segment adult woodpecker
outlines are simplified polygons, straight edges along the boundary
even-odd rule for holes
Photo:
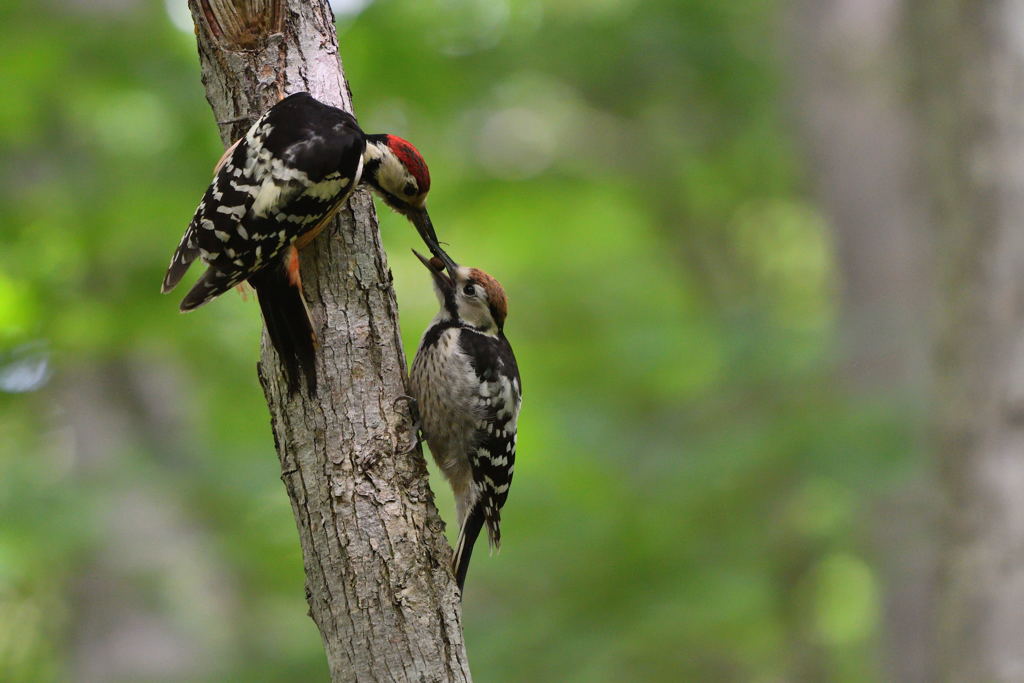
[[[516,360],[503,330],[507,312],[507,297],[496,279],[479,269],[461,267],[415,253],[431,273],[441,308],[420,341],[410,375],[412,396],[417,402],[421,427],[433,457],[454,491],[460,530],[453,561],[453,570],[460,592],[463,588],[473,547],[483,525],[487,528],[491,548],[500,547],[500,511],[506,501],[514,470],[518,416],[521,403],[522,387]]]
[[[309,393],[315,393],[314,334],[302,293],[297,251],[320,232],[361,181],[367,182],[387,204],[410,219],[433,254],[450,263],[439,245],[424,203],[431,183],[427,166],[413,145],[393,135],[365,135],[351,114],[320,102],[304,91],[285,98],[266,111],[225,153],[215,169],[214,176],[172,258],[161,288],[166,293],[175,287],[196,257],[209,267],[180,303],[183,312],[195,309],[246,280],[255,288],[270,338],[282,362],[291,392],[298,390],[300,372],[306,376]]]

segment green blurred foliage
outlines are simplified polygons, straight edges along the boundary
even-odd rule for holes
[[[520,359],[525,388],[516,479],[505,517],[501,556],[479,555],[472,568],[463,611],[474,675],[484,681],[753,680],[875,680],[880,581],[864,543],[871,498],[913,464],[897,407],[843,396],[834,379],[835,276],[825,224],[802,190],[801,169],[787,126],[776,0],[381,0],[338,19],[341,50],[361,123],[370,131],[392,131],[414,141],[432,165],[431,215],[457,260],[489,270],[503,282],[512,301],[507,331]],[[199,75],[193,35],[170,21],[179,4],[125,0],[62,3],[13,0],[0,9],[6,32],[0,54],[6,89],[0,120],[3,225],[0,257],[0,514],[0,670],[5,680],[61,680],[73,674],[81,618],[75,586],[98,564],[131,497],[172,502],[231,591],[222,622],[183,599],[195,574],[171,561],[163,572],[121,574],[149,609],[200,641],[214,664],[202,675],[213,680],[290,681],[326,678],[319,638],[305,612],[301,558],[255,372],[261,321],[255,304],[230,295],[185,318],[176,313],[177,297],[157,294],[162,272],[221,152]],[[436,305],[425,274],[409,252],[416,235],[395,215],[382,212],[381,225],[399,297],[406,353],[411,354]],[[107,402],[128,416],[113,453],[85,463],[75,444],[76,394],[83,372],[115,388]],[[140,408],[152,386],[170,422],[146,426]],[[441,514],[452,519],[451,495],[435,477]],[[138,395],[120,392],[125,375],[145,374]]]

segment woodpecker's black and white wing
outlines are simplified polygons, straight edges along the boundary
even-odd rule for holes
[[[297,93],[279,102],[255,122],[216,173],[172,259],[161,289],[168,291],[178,283],[191,263],[199,256],[210,267],[181,302],[182,311],[198,307],[268,266],[297,238],[322,223],[322,219],[347,198],[361,177],[365,137],[352,115],[319,102],[306,93]]]
[[[474,543],[482,527],[486,526],[491,547],[500,548],[500,511],[506,502],[514,470],[518,418],[522,395],[521,379],[512,349],[504,335],[487,335],[463,328],[459,337],[460,349],[470,361],[477,380],[474,412],[478,420],[475,432],[478,437],[468,453],[476,492],[475,499],[463,522],[455,552],[455,576],[461,590],[464,583]]]

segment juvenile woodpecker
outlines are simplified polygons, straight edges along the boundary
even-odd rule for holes
[[[440,259],[416,255],[430,271],[441,308],[420,342],[411,370],[411,392],[417,403],[422,430],[434,459],[454,490],[460,531],[453,561],[453,570],[460,592],[463,588],[474,543],[485,524],[492,549],[500,547],[500,511],[506,500],[513,474],[518,420],[522,391],[516,359],[502,329],[507,315],[507,298],[500,283],[482,270],[443,263]]]
[[[310,394],[315,393],[314,349],[316,340],[303,297],[299,272],[298,251],[321,231],[361,181],[366,181],[387,204],[410,219],[433,254],[445,261],[451,261],[440,248],[424,203],[431,184],[427,167],[417,150],[408,142],[392,135],[365,135],[351,114],[320,102],[305,92],[291,95],[269,109],[225,152],[215,169],[214,176],[172,258],[161,288],[166,293],[175,287],[197,256],[209,267],[180,303],[182,312],[195,309],[246,280],[255,288],[271,340],[281,360],[291,392],[297,391],[299,372],[305,374]]]

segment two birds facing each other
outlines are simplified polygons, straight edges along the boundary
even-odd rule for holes
[[[245,281],[256,291],[270,340],[277,353],[291,394],[299,390],[301,375],[311,396],[316,394],[316,337],[306,306],[299,274],[299,252],[323,229],[360,183],[365,183],[389,205],[412,222],[433,256],[429,258],[416,254],[430,273],[441,308],[420,341],[410,375],[411,388],[420,416],[421,428],[435,460],[454,490],[460,532],[452,568],[461,591],[474,543],[484,525],[493,548],[500,544],[500,511],[506,500],[513,473],[521,383],[515,358],[503,331],[508,306],[504,291],[496,279],[478,269],[459,266],[441,249],[424,203],[430,187],[429,169],[414,146],[393,135],[366,135],[349,113],[319,102],[307,93],[296,93],[275,104],[225,153],[214,170],[214,176],[172,258],[161,289],[165,293],[174,288],[197,257],[208,267],[180,304],[182,312],[195,309]]]

